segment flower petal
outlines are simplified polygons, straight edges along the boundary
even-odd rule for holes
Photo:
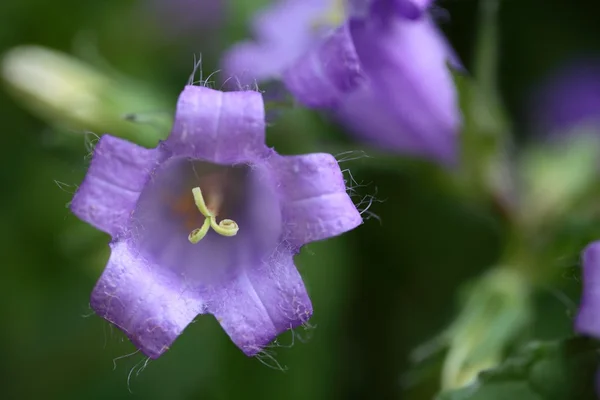
[[[264,143],[265,137],[265,120],[263,100],[260,93],[252,91],[222,92],[204,87],[192,86],[186,86],[178,101],[174,125],[171,134],[163,145],[176,156],[184,156],[220,164],[231,164],[252,162],[269,154],[269,150]]]
[[[257,43],[253,41],[244,41],[234,45],[224,56],[222,63],[225,79],[228,79],[227,84],[227,88],[248,87],[252,87],[255,83],[278,77],[283,69],[297,57],[292,48],[286,48],[286,52],[282,54],[277,49],[265,44]]]
[[[313,28],[313,24],[327,10],[327,4],[321,0],[284,0],[275,3],[256,15],[253,25],[253,30],[256,35],[256,40],[239,43],[226,53],[223,62],[223,68],[227,79],[232,77],[244,85],[250,85],[256,82],[279,77],[284,69],[291,65],[297,59],[312,45],[318,40],[317,30]],[[281,34],[281,27],[285,26],[285,34]]]
[[[303,42],[307,36],[315,32],[312,28],[313,23],[324,13],[328,11],[330,6],[327,1],[319,0],[281,0],[271,3],[268,7],[258,12],[255,17],[252,26],[253,31],[259,40],[276,42],[282,45],[292,43]],[[285,34],[282,34],[282,27],[286,27]]]
[[[461,122],[461,116],[456,91],[452,77],[447,65],[454,55],[434,24],[427,18],[413,21],[402,18],[388,18],[384,21],[374,17],[364,21],[354,20],[349,24],[356,49],[363,68],[371,79],[374,89],[389,108],[396,111],[403,124],[397,128],[401,135],[405,132],[412,136],[421,136],[423,142],[428,142],[432,153],[437,154],[445,161],[452,162],[456,154],[447,155],[454,150],[441,147],[440,143],[451,143],[457,140]]]
[[[341,234],[354,228],[362,223],[361,215],[346,192],[346,188],[343,176],[338,163],[332,155],[323,153],[316,153],[299,156],[284,156],[274,157],[272,161],[273,168],[279,172],[280,182],[279,189],[283,207],[282,211],[283,223],[286,230],[285,239],[294,246],[299,247],[309,242],[321,240]]]
[[[433,0],[348,0],[349,8],[348,13],[353,17],[364,17],[369,14],[369,9],[373,8],[378,9],[385,9],[391,17],[394,12],[405,18],[412,19],[420,18],[433,2]]]
[[[384,149],[437,160],[444,160],[451,159],[456,152],[458,143],[451,137],[443,136],[433,143],[428,142],[424,137],[413,130],[405,128],[406,123],[400,112],[392,109],[375,94],[372,86],[369,82],[345,97],[344,101],[334,110],[334,116],[354,134],[372,145]]]
[[[312,314],[312,306],[301,277],[293,262],[292,253],[283,248],[282,251],[274,254],[267,260],[258,265],[246,267],[244,271],[226,287],[212,295],[208,311],[214,315],[235,344],[248,356],[252,356],[258,353],[280,334],[287,330],[295,328],[308,321]]]
[[[157,358],[166,351],[189,323],[199,314],[203,312],[205,305],[197,291],[188,290],[185,279],[142,258],[125,240],[111,244],[112,251],[108,264],[92,293],[90,304],[93,310],[100,316],[119,327],[138,348],[148,357]]]
[[[584,249],[582,258],[583,266],[583,289],[580,309],[575,323],[576,331],[580,333],[596,337],[600,337],[600,240],[589,245]]]
[[[303,104],[309,107],[322,108],[327,108],[335,106],[345,94],[353,90],[360,85],[364,78],[348,29],[348,25],[342,25],[326,37],[283,73],[283,81],[289,91]]]
[[[422,17],[424,13],[429,7],[432,4],[433,0],[391,0],[396,9],[399,14],[406,18],[412,19],[416,19]]]
[[[111,235],[115,236],[125,229],[131,212],[133,210],[140,193],[151,173],[158,163],[160,154],[154,149],[147,149],[118,138],[107,135],[103,135],[100,139],[94,150],[92,161],[84,180],[74,196],[70,206],[71,211],[82,220]]]

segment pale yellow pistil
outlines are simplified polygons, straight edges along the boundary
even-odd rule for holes
[[[216,218],[216,214],[210,211],[205,203],[200,187],[194,187],[192,192],[196,206],[200,212],[205,218],[204,222],[201,228],[194,229],[188,236],[188,240],[193,244],[195,244],[202,240],[211,228],[217,233],[223,236],[231,237],[236,235],[239,229],[239,228],[236,222],[230,219],[224,219],[217,223]]]

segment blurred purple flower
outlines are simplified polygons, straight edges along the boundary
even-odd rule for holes
[[[420,18],[432,4],[434,0],[389,0],[389,4],[391,7],[391,11],[394,11],[405,18],[414,19]],[[372,4],[380,0],[347,0],[350,15],[355,16],[363,17],[367,15]]]
[[[587,59],[574,63],[567,67],[561,69],[550,77],[538,92],[533,96],[532,107],[532,124],[535,131],[547,135],[570,130],[579,126],[593,126],[600,127],[600,60]]]
[[[304,244],[338,235],[362,224],[361,216],[347,194],[341,171],[334,157],[328,154],[281,156],[264,144],[265,125],[263,100],[259,93],[251,91],[225,93],[202,87],[187,86],[179,98],[174,126],[169,138],[154,149],[147,149],[108,135],[103,136],[96,146],[90,168],[71,204],[71,210],[77,217],[113,236],[111,257],[91,296],[91,306],[97,314],[119,327],[141,351],[151,358],[158,358],[199,314],[212,313],[237,346],[250,356],[256,354],[279,334],[306,322],[312,314],[312,305],[292,258]],[[239,231],[233,236],[221,236],[214,230],[203,231],[194,245],[191,238],[207,225],[210,213],[210,222],[236,221]],[[201,192],[203,211],[193,190]]]
[[[577,332],[589,336],[600,338],[600,240],[590,244],[584,249],[582,257],[583,269],[583,290],[580,308],[576,319],[575,326]]]
[[[589,336],[600,339],[600,241],[595,241],[587,246],[584,250],[582,255],[583,273],[582,279],[583,287],[580,308],[575,323],[575,331],[580,334]],[[596,376],[596,392],[600,398],[600,369]]]
[[[235,78],[245,85],[251,84],[256,81],[280,78],[282,71],[290,66],[307,50],[313,45],[317,43],[323,31],[314,24],[329,10],[329,5],[337,0],[282,0],[257,14],[253,19],[252,28],[256,40],[244,41],[233,46],[224,57],[222,64],[226,76]]]
[[[433,2],[433,0],[395,0],[394,5],[399,13],[405,17],[413,19],[419,18],[423,15]]]
[[[225,68],[228,75],[238,76],[243,69],[246,74],[259,80],[281,76],[289,91],[304,105],[328,111],[348,128],[366,140],[386,148],[430,158],[445,163],[453,163],[457,155],[457,138],[461,120],[454,83],[447,64],[456,62],[455,55],[430,18],[423,14],[430,1],[389,0],[353,1],[346,6],[350,17],[342,24],[325,32],[320,30],[318,38],[310,28],[318,16],[304,17],[304,42],[295,38],[283,45],[289,55],[284,63],[277,63],[281,56],[277,47],[267,45],[265,38],[255,43],[252,51],[241,52],[239,47],[233,49],[226,59]],[[252,62],[259,59],[274,69],[269,74],[260,74]],[[273,36],[280,42],[288,39],[279,29]],[[269,21],[280,27],[281,18]],[[299,1],[287,0],[299,6]]]

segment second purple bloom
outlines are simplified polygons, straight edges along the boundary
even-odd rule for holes
[[[456,91],[448,64],[457,64],[455,55],[426,12],[430,1],[389,0],[353,1],[315,0],[304,2],[297,0],[285,0],[273,7],[279,12],[264,13],[256,22],[257,40],[235,47],[226,57],[224,65],[227,76],[243,77],[246,83],[253,78],[259,81],[275,78],[281,78],[291,93],[304,105],[326,111],[362,139],[384,148],[428,158],[446,164],[454,163],[458,155],[458,135],[461,125],[461,118]],[[292,30],[289,34],[285,24],[288,19],[293,20]],[[267,74],[255,62],[271,67]],[[259,26],[276,26],[281,29],[260,29]],[[304,9],[306,13],[293,13],[296,8]]]

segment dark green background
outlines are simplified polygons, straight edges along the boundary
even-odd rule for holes
[[[484,205],[468,203],[448,193],[439,182],[439,171],[413,163],[384,163],[370,157],[347,163],[357,181],[370,184],[358,190],[363,195],[374,195],[377,200],[371,208],[382,220],[372,219],[348,235],[308,246],[296,260],[314,303],[314,329],[286,348],[293,341],[290,332],[280,337],[276,360],[288,370],[281,373],[243,355],[229,340],[212,317],[201,317],[185,331],[169,352],[139,373],[131,370],[145,361],[140,353],[113,361],[136,350],[121,333],[91,313],[88,296],[108,257],[108,237],[77,220],[65,207],[86,169],[84,136],[57,133],[0,92],[1,143],[0,148],[0,257],[0,398],[93,399],[121,398],[167,399],[428,399],[437,390],[435,376],[413,389],[403,389],[402,377],[408,370],[408,352],[447,325],[456,309],[457,291],[464,282],[495,263],[501,251],[505,234],[500,218]],[[250,12],[264,1],[231,1],[223,25],[210,32],[200,29],[178,36],[143,15],[139,1],[3,0],[0,4],[0,51],[21,44],[39,44],[73,53],[75,37],[91,37],[106,60],[116,68],[165,92],[172,105],[191,72],[194,54],[203,53],[205,75],[217,68],[219,53],[233,41],[247,36],[246,22]],[[588,1],[504,0],[500,17],[500,86],[512,116],[522,123],[526,118],[527,95],[546,72],[573,56],[600,51],[600,6]],[[307,130],[325,146],[343,138],[345,148],[361,149],[320,117],[285,113],[268,132],[270,142],[285,154],[306,151],[303,135]],[[438,3],[449,14],[439,13],[439,21],[468,67],[472,58],[476,34],[477,1],[447,0]],[[571,321],[564,305],[552,295],[541,293],[538,338],[554,338],[569,332]],[[521,123],[515,131],[525,138]],[[55,180],[72,186],[58,187]]]

